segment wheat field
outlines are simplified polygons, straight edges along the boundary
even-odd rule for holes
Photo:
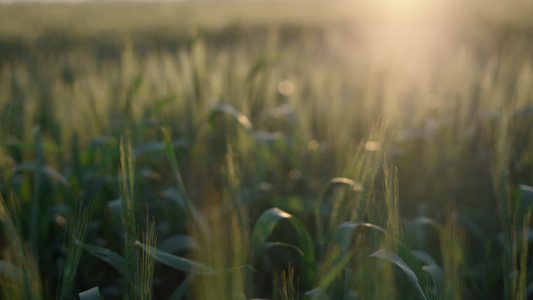
[[[433,2],[412,0],[402,3],[350,1],[236,1],[32,3],[0,5],[0,289],[3,299],[343,299],[529,299],[532,295],[532,266],[529,248],[533,183],[533,4],[526,2]]]

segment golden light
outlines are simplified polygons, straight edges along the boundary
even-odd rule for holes
[[[286,96],[290,96],[294,91],[294,85],[291,81],[287,80],[282,80],[278,85],[278,90],[281,95]]]
[[[308,148],[311,150],[316,150],[318,149],[320,145],[318,141],[314,139],[313,139],[308,142]]]
[[[364,147],[366,151],[372,152],[377,151],[381,148],[381,143],[377,141],[369,141],[367,142],[366,142]]]
[[[55,221],[57,225],[62,226],[66,224],[67,222],[66,218],[62,215],[61,214],[57,214],[55,217]]]
[[[373,59],[373,69],[379,71],[394,69],[395,71],[407,76],[416,75],[419,79],[430,66],[436,62],[442,61],[453,45],[451,25],[454,20],[450,10],[452,6],[433,1],[413,0],[405,1],[383,1],[377,2],[369,10],[373,17],[368,19],[363,35],[368,42],[369,50]]]

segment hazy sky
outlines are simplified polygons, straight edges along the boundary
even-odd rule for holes
[[[0,0],[0,3],[34,3],[36,2],[41,3],[71,3],[73,4],[87,2],[111,2],[116,1],[118,0],[4,0]],[[123,2],[150,2],[155,0],[119,0],[118,1]],[[154,1],[161,2],[174,2],[191,1],[189,0],[156,0]]]

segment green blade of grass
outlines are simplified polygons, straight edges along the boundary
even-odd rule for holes
[[[42,163],[41,168],[41,172],[51,178],[58,181],[66,187],[70,187],[70,184],[67,178],[62,175],[50,166]],[[35,173],[38,169],[38,163],[36,162],[23,162],[19,164],[18,164],[16,168],[16,172],[31,171],[35,171]]]
[[[125,276],[124,270],[123,265],[124,267],[124,258],[115,252],[109,249],[93,245],[87,244],[83,244],[83,248],[90,254],[109,264],[115,268],[121,275]]]
[[[163,127],[162,130],[163,136],[166,147],[166,151],[169,162],[178,184],[179,188],[185,199],[186,204],[187,208],[187,212],[194,222],[198,225],[200,230],[202,234],[207,236],[208,231],[205,222],[201,217],[197,210],[197,209],[189,196],[182,177],[179,171],[179,167],[178,162],[174,153],[174,149],[171,140],[170,135]]]
[[[229,104],[222,103],[213,107],[211,110],[212,111],[209,119],[211,119],[218,113],[224,113],[229,115],[235,118],[245,129],[249,131],[253,130],[253,126],[249,119],[245,115]]]
[[[141,155],[147,154],[155,152],[162,151],[166,149],[166,144],[163,142],[149,142],[134,147],[133,150],[134,156],[137,157]],[[186,140],[182,139],[177,139],[179,140],[172,141],[171,144],[174,150],[175,149],[186,149],[190,147],[189,143]]]
[[[253,229],[250,241],[249,254],[253,260],[257,252],[266,242],[273,230],[281,221],[286,220],[291,224],[296,231],[299,238],[299,245],[301,250],[305,254],[304,259],[307,271],[305,280],[309,282],[315,282],[315,274],[314,270],[315,266],[315,255],[311,238],[307,230],[302,223],[291,215],[277,208],[271,208],[264,212],[259,218]]]
[[[40,205],[39,200],[40,194],[42,170],[44,165],[44,152],[43,145],[41,137],[40,129],[36,126],[33,130],[33,134],[35,139],[36,148],[35,169],[35,175],[32,200],[31,206],[30,237],[30,244],[34,253],[37,254],[39,249],[40,243],[40,233],[41,227],[39,214],[40,210]]]
[[[9,142],[4,145],[8,148],[13,148],[21,150],[31,150],[36,149],[37,145],[35,143],[15,142]],[[62,148],[55,144],[51,143],[43,143],[43,147],[44,153],[62,153]]]
[[[425,265],[437,264],[434,258],[432,256],[425,252],[420,250],[411,250],[410,252],[412,253],[414,257],[416,257],[419,261]]]
[[[415,273],[399,256],[392,252],[386,249],[381,249],[369,255],[369,257],[384,259],[385,260],[392,263],[400,268],[410,281],[423,299],[427,300],[427,299],[420,285],[417,277]]]
[[[436,264],[428,264],[422,268],[423,270],[432,281],[438,284],[442,284],[444,280],[445,276],[444,277],[444,272],[441,267]]]
[[[341,258],[329,271],[329,272],[320,279],[320,285],[319,283],[320,288],[324,289],[324,290],[328,288],[342,271],[343,271],[346,266],[350,261],[351,260],[353,255],[349,254],[351,255],[346,255]]]
[[[138,73],[129,89],[128,89],[126,97],[126,101],[125,108],[130,110],[131,106],[131,101],[139,91],[143,81],[144,75],[144,71],[143,73],[142,71]]]
[[[115,227],[114,229],[118,232],[116,233],[122,234],[123,230],[122,217],[122,200],[120,199],[115,199],[110,201],[106,203],[106,205],[111,215],[112,222],[114,223]]]
[[[357,228],[363,228],[374,229],[384,234],[388,233],[382,228],[376,225],[368,223],[350,222],[345,222],[340,225],[337,230],[337,243],[343,254],[348,251],[352,235]]]
[[[90,145],[89,143],[88,150],[89,150],[93,151],[99,148],[101,148],[105,146],[115,146],[117,142],[116,138],[112,136],[100,136],[91,140]]]
[[[276,143],[280,141],[285,142],[290,139],[289,138],[289,137],[280,132],[270,132],[262,130],[253,130],[251,133],[255,141],[265,144],[271,147]]]
[[[355,191],[362,191],[363,189],[361,184],[351,179],[342,177],[338,177],[330,180],[325,184],[323,186],[319,194],[315,208],[315,220],[317,228],[317,238],[319,245],[320,254],[319,258],[323,257],[324,247],[325,247],[324,234],[324,227],[322,223],[322,217],[321,210],[323,202],[327,192],[333,187],[337,185],[342,185],[351,188]]]
[[[90,289],[83,292],[79,293],[80,300],[103,300],[103,298],[101,295],[98,287],[94,287]]]
[[[185,201],[185,199],[183,195],[178,189],[171,187],[166,189],[161,192],[161,195],[171,200],[174,204],[178,205],[181,209],[186,211],[187,209],[187,205]]]
[[[427,227],[432,229],[436,232],[434,233],[440,234],[440,233],[442,226],[440,223],[430,218],[426,217],[417,217],[409,222],[406,228],[406,232],[410,233],[414,233],[423,228]]]
[[[319,287],[305,293],[303,299],[306,300],[328,300],[329,298],[326,293],[322,288]]]
[[[328,294],[321,288],[317,287],[319,288],[315,288],[304,294],[304,300],[329,300]]]
[[[294,251],[303,257],[305,256],[304,252],[299,248],[293,245],[287,243],[277,242],[265,242],[257,251],[256,256],[259,257],[263,255],[268,251],[273,248],[278,247],[282,247],[290,249]]]
[[[316,208],[315,203],[315,199],[299,197],[300,196],[290,196],[276,195],[264,199],[260,199],[261,203],[268,207],[277,207],[283,210],[290,211],[295,214],[314,214]],[[320,210],[321,217],[325,217],[330,215],[332,211],[331,207],[322,203]]]
[[[165,108],[171,104],[177,99],[177,95],[170,95],[155,101],[155,103],[149,108],[150,114],[151,117],[159,116],[163,110]]]
[[[208,267],[201,263],[185,258],[168,253],[154,248],[149,246],[142,243],[138,243],[139,247],[154,257],[156,261],[160,262],[177,270],[203,275],[211,275],[216,274],[216,271]]]
[[[250,83],[260,72],[260,71],[264,69],[267,63],[267,62],[266,58],[261,56],[262,57],[258,57],[253,65],[250,69],[246,77],[246,83]]]
[[[277,51],[269,57],[265,56],[259,56],[248,72],[245,80],[246,84],[250,84],[260,73],[265,71],[268,68],[276,63],[285,55],[286,51]]]

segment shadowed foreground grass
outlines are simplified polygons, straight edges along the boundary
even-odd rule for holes
[[[532,6],[527,3],[483,3],[405,6],[340,2],[234,2],[210,2],[1,6],[0,13],[0,214],[1,225],[0,282],[3,299],[13,299],[177,299],[526,299],[530,297],[529,233],[533,195],[533,163],[531,139],[533,125]]]

